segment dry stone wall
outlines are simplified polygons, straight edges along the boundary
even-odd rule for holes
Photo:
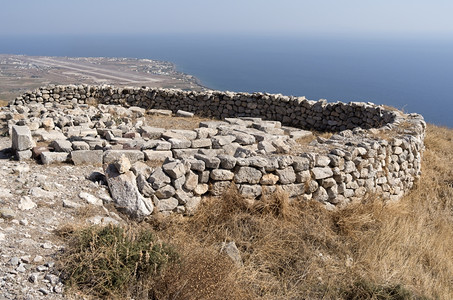
[[[134,207],[130,214],[141,217],[151,214],[154,208],[162,212],[193,213],[204,194],[220,195],[234,182],[243,195],[256,199],[279,188],[291,196],[317,200],[330,207],[361,199],[371,193],[380,194],[389,199],[396,200],[409,190],[420,173],[426,123],[419,114],[407,114],[370,103],[328,103],[324,100],[311,101],[304,98],[260,93],[251,94],[214,91],[202,92],[146,88],[117,88],[110,86],[50,86],[26,93],[10,104],[8,118],[14,148],[20,160],[33,156],[31,149],[35,140],[50,141],[53,151],[46,150],[39,153],[42,162],[71,161],[75,164],[92,163],[102,164],[117,163],[115,168],[106,169],[107,178],[116,178],[110,190],[116,190],[127,182],[128,189],[139,193],[119,191],[121,205]],[[189,116],[193,114],[215,118],[220,121],[201,122],[196,130],[168,130],[146,126],[141,119],[146,113],[164,110]],[[297,139],[312,134],[306,130],[334,132],[330,138],[318,138],[311,142],[305,151],[301,151]],[[163,166],[152,169],[143,164],[147,160],[162,160]],[[114,117],[128,115],[127,122],[115,122]],[[128,203],[123,203],[127,194],[134,196]],[[14,113],[24,115],[23,119],[15,117]]]

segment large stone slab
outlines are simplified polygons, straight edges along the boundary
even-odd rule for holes
[[[234,173],[230,171],[221,169],[214,169],[210,174],[211,179],[217,181],[221,181],[232,180],[234,176]]]
[[[276,170],[276,173],[279,177],[279,182],[282,184],[287,184],[294,183],[296,180],[296,174],[294,171],[293,166],[292,168],[291,166],[284,169],[282,169]]]
[[[56,152],[64,152],[69,153],[73,150],[72,148],[72,144],[69,140],[63,139],[65,140],[56,140],[52,142],[50,146],[54,148]]]
[[[172,150],[173,149],[181,149],[190,148],[191,146],[191,141],[187,139],[181,138],[182,139],[176,138],[171,138],[167,141],[170,142]]]
[[[152,201],[148,198],[144,198],[140,193],[137,186],[135,176],[131,170],[123,174],[119,174],[116,168],[112,163],[106,168],[106,175],[107,181],[112,198],[117,208],[125,212],[132,217],[137,218],[142,218],[151,214],[154,207]]]
[[[142,126],[140,131],[142,136],[145,137],[152,139],[157,139],[161,138],[162,134],[167,130],[163,128],[159,128],[148,126]]]
[[[313,178],[318,180],[320,179],[324,179],[333,176],[333,172],[331,168],[327,167],[322,168],[318,167],[319,168],[314,168],[311,170],[313,175]]]
[[[104,151],[102,150],[78,150],[76,151],[72,151],[71,154],[71,159],[74,165],[85,165],[83,164],[92,165],[102,165],[103,161],[103,155]]]
[[[32,137],[30,129],[26,126],[13,126],[12,129],[12,149],[16,151],[20,151],[27,150],[32,148],[36,145],[35,144]]]
[[[212,142],[210,138],[206,138],[204,139],[198,139],[192,140],[191,145],[192,148],[208,148],[212,146]]]
[[[144,150],[143,152],[147,161],[159,161],[163,162],[164,161],[168,158],[172,158],[173,156],[173,152],[171,151],[162,151],[148,150]]]
[[[174,149],[172,150],[173,154],[174,157],[177,158],[181,159],[185,158],[189,158],[193,157],[197,152],[198,154],[198,149],[192,149],[188,148],[190,149]]]
[[[171,178],[176,179],[181,177],[185,175],[186,171],[184,165],[181,161],[173,161],[175,162],[170,162],[163,165],[162,168],[166,174],[170,176]]]
[[[158,189],[170,183],[171,183],[171,178],[167,175],[165,173],[161,167],[159,167],[152,173],[148,179],[148,180],[152,185],[153,188],[157,190]]]
[[[55,163],[62,163],[68,161],[69,157],[69,154],[64,152],[42,152],[40,156],[41,158],[41,162],[45,165],[47,165]]]
[[[240,167],[238,171],[235,175],[233,180],[237,183],[244,183],[257,184],[259,183],[262,176],[262,175],[261,171],[257,170],[256,168],[248,167]]]
[[[61,140],[66,139],[66,137],[62,132],[54,130],[47,131],[43,130],[40,130],[35,133],[34,133],[40,141],[48,141],[48,142],[56,140]]]
[[[206,168],[208,168],[215,169],[219,167],[220,163],[220,159],[214,156],[209,156],[202,154],[196,154],[195,157],[196,159],[204,161],[205,163]]]

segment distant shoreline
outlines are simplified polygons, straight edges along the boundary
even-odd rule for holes
[[[108,57],[80,57],[58,56],[36,56],[0,54],[0,99],[10,101],[26,91],[50,84],[109,84],[119,86],[143,86],[181,89],[186,90],[205,90],[209,89],[201,84],[200,80],[192,75],[184,73],[178,70],[175,64],[171,62],[148,59]]]

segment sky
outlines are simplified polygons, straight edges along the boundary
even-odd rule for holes
[[[0,11],[0,35],[49,35],[64,34],[68,35],[131,34],[184,34],[188,33],[211,34],[304,35],[332,35],[345,34],[349,35],[416,36],[446,36],[453,37],[453,0],[289,0],[126,0],[0,0],[2,7]]]

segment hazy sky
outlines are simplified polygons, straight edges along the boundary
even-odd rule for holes
[[[308,34],[388,35],[424,35],[453,36],[453,0],[265,0],[117,0],[1,0],[0,19],[0,35],[47,34],[140,34],[170,33],[269,34]]]

